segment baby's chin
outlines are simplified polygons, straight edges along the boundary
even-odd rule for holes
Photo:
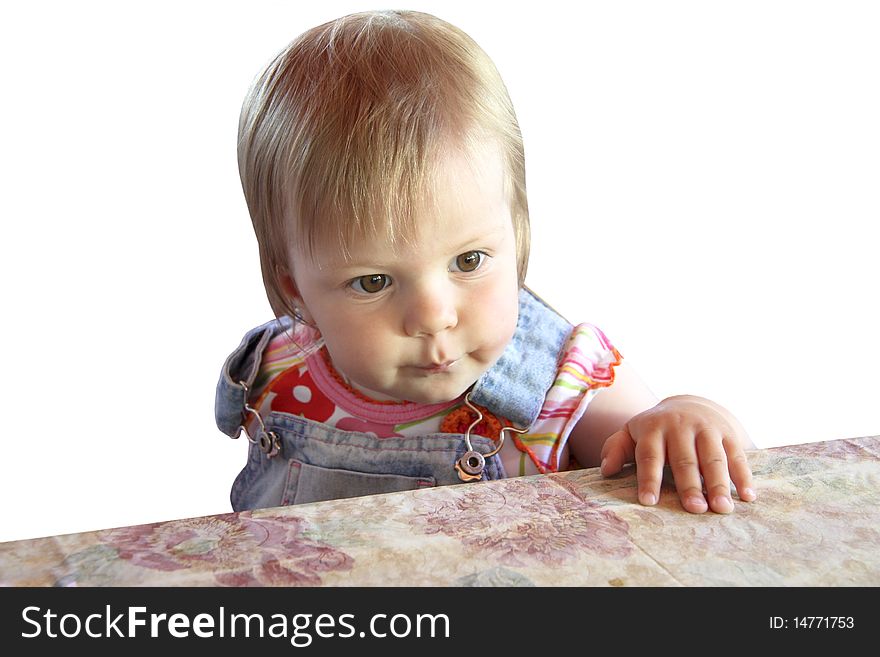
[[[414,373],[414,368],[401,368],[397,375],[384,380],[376,378],[369,383],[365,381],[357,381],[351,376],[350,383],[363,394],[377,401],[394,401],[409,402],[427,405],[456,402],[465,394],[488,368],[487,364],[480,362],[473,358],[462,358],[447,371],[430,374]]]
[[[467,384],[447,382],[413,386],[400,391],[390,390],[377,396],[369,395],[377,399],[390,399],[428,405],[454,402],[462,397],[472,385],[473,381]]]
[[[468,388],[467,387],[454,393],[448,393],[444,391],[438,391],[433,393],[415,394],[408,395],[406,401],[414,402],[419,404],[428,405],[444,403],[451,403],[462,397]]]

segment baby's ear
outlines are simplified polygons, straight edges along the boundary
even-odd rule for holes
[[[309,325],[314,326],[313,320],[300,294],[295,282],[288,272],[279,269],[276,274],[279,285],[285,297],[294,309],[294,318]]]
[[[277,267],[276,272],[276,279],[282,292],[287,299],[295,300],[300,301],[298,289],[293,279],[287,271]]]

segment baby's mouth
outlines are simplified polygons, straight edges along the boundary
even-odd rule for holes
[[[461,359],[454,359],[441,362],[429,362],[431,363],[417,365],[416,368],[427,373],[442,373],[450,370]]]

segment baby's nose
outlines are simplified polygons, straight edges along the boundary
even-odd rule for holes
[[[413,337],[425,335],[435,335],[441,332],[455,327],[459,321],[454,292],[446,285],[433,285],[414,292],[408,304],[404,321],[406,334]]]

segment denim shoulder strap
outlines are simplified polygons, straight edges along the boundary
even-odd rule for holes
[[[546,396],[556,377],[560,354],[572,330],[572,325],[527,288],[523,286],[519,295],[519,313],[515,334],[500,358],[475,384],[471,394],[471,400],[510,420],[520,427],[530,427],[537,418]]]
[[[264,350],[273,337],[291,328],[293,322],[287,315],[268,322],[247,332],[239,346],[226,360],[222,368],[215,395],[215,418],[218,428],[227,435],[234,438],[240,434],[246,393],[241,381],[250,388],[259,371]]]

